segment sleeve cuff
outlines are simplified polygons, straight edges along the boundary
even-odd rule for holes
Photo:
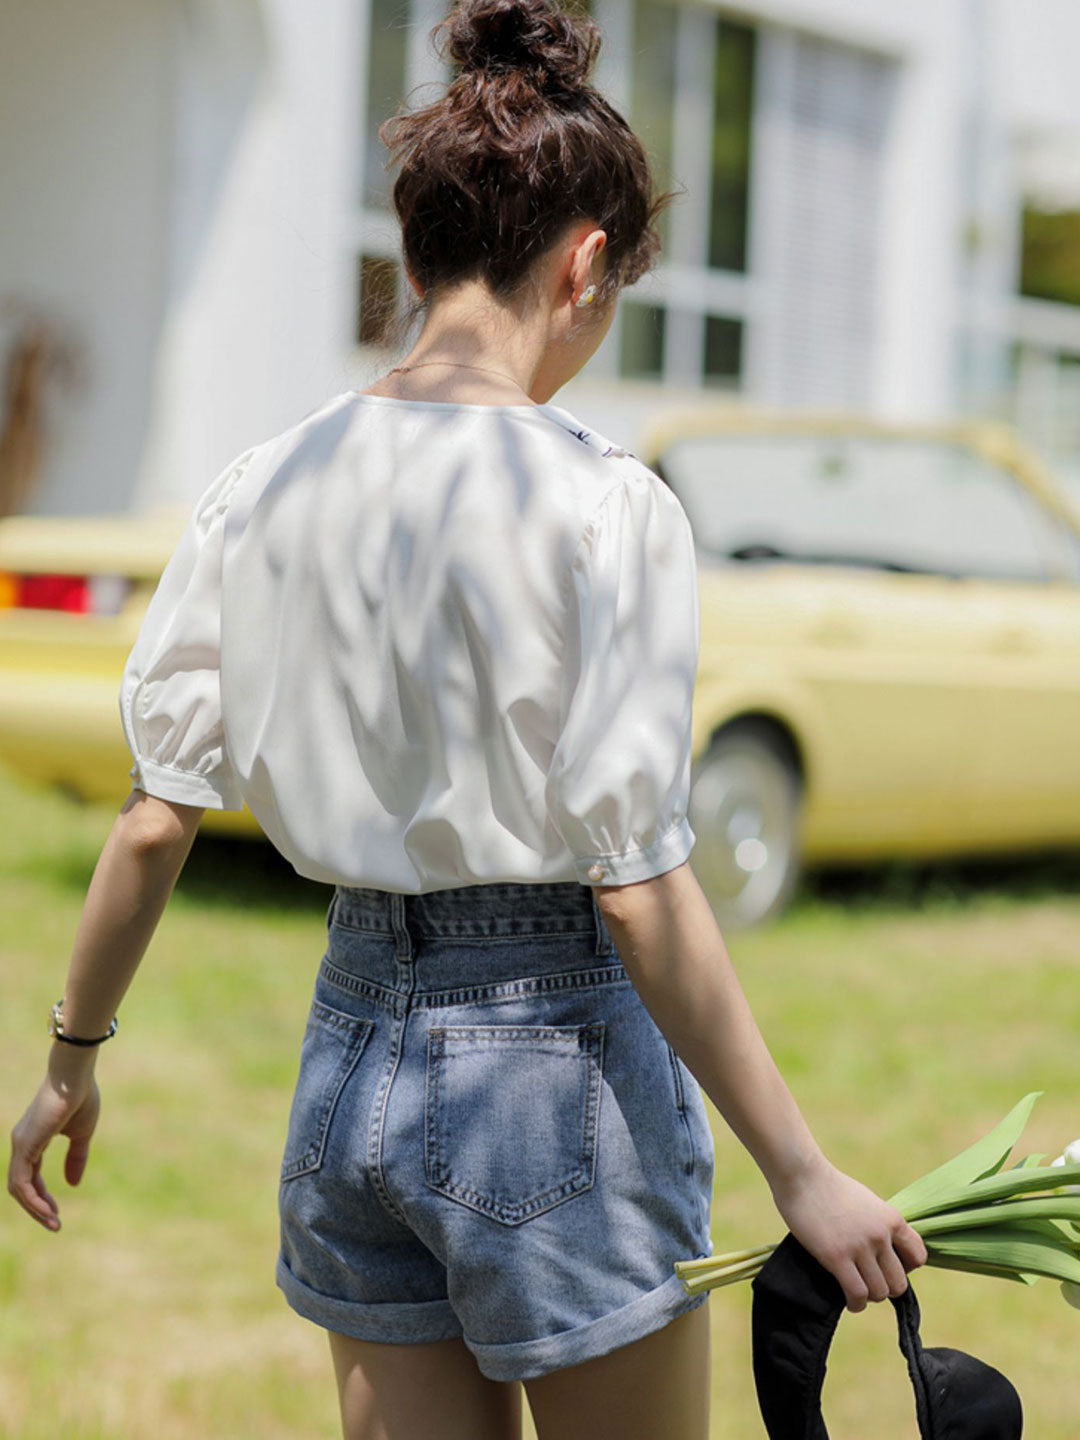
[[[239,810],[243,808],[244,800],[235,785],[224,784],[209,777],[163,765],[139,757],[129,771],[134,786],[155,797],[181,804],[216,810]]]
[[[574,856],[574,868],[579,881],[590,886],[619,885],[630,884],[649,879],[675,868],[687,860],[696,838],[687,817],[683,819],[648,846],[614,854]]]

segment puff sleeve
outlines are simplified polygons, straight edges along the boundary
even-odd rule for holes
[[[149,602],[137,639],[124,666],[119,695],[121,722],[135,763],[130,772],[135,787],[165,800],[211,809],[239,810],[244,802],[226,750],[220,687],[221,580],[224,522],[228,499],[254,451],[245,452],[221,472],[201,496]]]
[[[576,874],[581,883],[614,885],[638,882],[669,870],[686,861],[695,839],[687,817],[690,773],[692,704],[699,648],[699,606],[694,545],[689,522],[677,497],[658,477],[643,467],[609,491],[587,523],[572,564],[566,661],[569,696],[545,786],[548,812],[573,857]]]

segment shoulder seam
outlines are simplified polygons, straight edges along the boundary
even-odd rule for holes
[[[582,530],[568,566],[568,577],[572,575],[577,564],[579,555],[587,540],[591,541],[602,512],[613,495],[624,489],[630,476],[617,474],[610,485],[589,512],[585,519]]]
[[[629,451],[609,439],[598,431],[580,421],[577,417],[557,406],[545,407],[543,412],[546,418],[559,429],[563,429],[585,447],[605,459],[620,459],[630,455]]]

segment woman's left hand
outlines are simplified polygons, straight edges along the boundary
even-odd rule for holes
[[[79,1184],[86,1167],[90,1142],[100,1111],[100,1098],[92,1063],[86,1063],[81,1056],[54,1056],[37,1094],[11,1133],[12,1150],[8,1173],[8,1189],[13,1198],[36,1220],[52,1232],[60,1229],[59,1208],[43,1179],[41,1168],[45,1151],[53,1136],[62,1135],[70,1139],[64,1163],[65,1180],[72,1186]]]

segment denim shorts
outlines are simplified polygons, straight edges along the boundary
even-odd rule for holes
[[[338,886],[327,914],[328,937],[304,1034],[278,1190],[282,1240],[276,1280],[295,1311],[329,1330],[374,1342],[423,1343],[461,1336],[484,1374],[496,1380],[525,1380],[592,1358],[653,1332],[706,1298],[688,1298],[672,1270],[675,1260],[711,1254],[709,1224],[714,1146],[699,1086],[660,1033],[624,970],[590,888],[576,883],[491,883],[413,895]]]

